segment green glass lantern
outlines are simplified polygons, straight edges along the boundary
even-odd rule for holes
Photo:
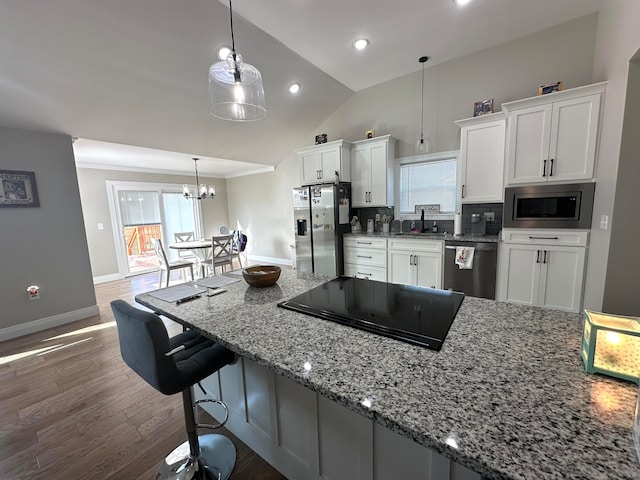
[[[584,321],[581,350],[581,355],[587,373],[599,373],[631,381],[640,384],[640,317],[627,317],[584,310],[583,317]]]

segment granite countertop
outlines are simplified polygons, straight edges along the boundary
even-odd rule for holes
[[[579,354],[582,321],[578,314],[514,305],[466,296],[440,353],[276,307],[277,303],[323,283],[327,279],[284,269],[276,285],[261,289],[248,286],[243,280],[225,287],[228,291],[209,300],[205,297],[179,305],[159,300],[145,293],[135,297],[138,302],[211,337],[241,355],[255,361],[491,479],[639,479],[640,473],[631,435],[638,388],[632,383],[585,373]],[[372,400],[370,408],[361,405],[364,397]],[[313,364],[310,373],[302,367],[308,360]]]
[[[468,235],[455,236],[449,233],[431,233],[427,232],[423,233],[417,233],[405,232],[401,233],[397,232],[391,232],[387,233],[383,232],[379,232],[369,233],[363,232],[361,233],[347,233],[343,236],[375,237],[384,238],[397,238],[437,240],[450,241],[467,241],[477,243],[496,243],[501,242],[501,237],[497,235],[486,235],[482,236]]]

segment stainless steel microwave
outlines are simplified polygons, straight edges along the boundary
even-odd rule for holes
[[[581,183],[577,184],[535,185],[512,187],[506,187],[505,194],[503,224],[504,228],[564,228],[591,229],[591,224],[595,187],[595,183]]]

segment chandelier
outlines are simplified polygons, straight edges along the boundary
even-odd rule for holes
[[[197,164],[198,158],[193,158],[195,165],[195,178],[196,180],[194,193],[191,192],[189,185],[185,184],[183,186],[183,194],[186,199],[192,199],[201,200],[215,197],[215,187],[212,185],[200,184],[199,180]]]
[[[216,117],[226,120],[235,121],[254,121],[264,118],[266,114],[264,91],[261,74],[255,67],[243,62],[241,55],[236,52],[235,46],[231,0],[229,2],[232,48],[226,58],[212,65],[209,69],[209,89],[208,93],[209,113]]]

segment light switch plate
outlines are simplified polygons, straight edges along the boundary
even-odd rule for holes
[[[486,221],[494,221],[495,219],[495,213],[493,212],[484,212],[484,216]]]
[[[605,230],[609,229],[608,228],[608,215],[601,215],[600,224],[600,229]]]

